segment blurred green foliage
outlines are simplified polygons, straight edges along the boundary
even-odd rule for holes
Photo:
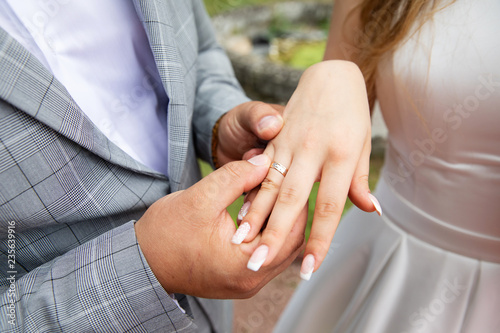
[[[204,0],[205,5],[207,10],[210,15],[213,15],[231,9],[248,5],[253,5],[269,3],[277,2],[280,0]]]
[[[295,1],[293,0],[204,0],[205,5],[209,14],[212,15],[228,10],[244,6],[250,5],[254,5],[275,3],[289,1]],[[333,0],[298,0],[301,2],[316,2],[329,3]]]
[[[307,68],[316,63],[322,61],[323,57],[326,47],[326,41],[320,42],[310,43],[297,48],[293,53],[290,58],[287,64],[292,67],[296,68],[303,69]]]
[[[272,57],[271,60],[298,69],[305,69],[321,61],[322,61],[326,46],[326,41],[284,41],[289,43],[288,47],[280,47],[278,54]],[[279,43],[281,39],[274,39],[275,42]]]
[[[248,5],[254,5],[270,3],[277,2],[281,0],[204,0],[205,5],[207,10],[210,15],[213,15],[231,9]]]

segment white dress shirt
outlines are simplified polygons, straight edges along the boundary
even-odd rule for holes
[[[95,0],[78,1],[66,0],[0,0],[0,26],[16,39],[42,62],[67,89],[76,102],[92,121],[109,139],[134,158],[153,169],[168,176],[168,147],[167,114],[168,98],[163,88],[146,33],[138,17],[132,1],[114,0],[99,1]]]

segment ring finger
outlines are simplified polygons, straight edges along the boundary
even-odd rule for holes
[[[273,208],[277,198],[280,189],[292,160],[290,155],[285,152],[277,152],[274,155],[274,149],[271,145],[264,153],[271,157],[272,163],[269,169],[269,171],[258,192],[252,202],[247,201],[247,213],[241,215],[242,221],[241,225],[247,223],[246,228],[250,227],[245,240],[252,240],[257,236]]]

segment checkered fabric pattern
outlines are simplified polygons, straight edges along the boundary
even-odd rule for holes
[[[169,129],[169,179],[137,162],[109,141],[82,112],[62,85],[20,44],[0,28],[0,332],[151,332],[192,331],[206,327],[220,332],[225,329],[220,324],[228,314],[220,301],[202,300],[176,295],[186,313],[182,312],[158,282],[143,256],[135,238],[134,223],[154,201],[171,192],[188,187],[199,179],[197,156],[210,161],[210,143],[212,126],[223,113],[247,100],[237,82],[227,58],[216,42],[212,29],[201,0],[134,0],[137,11],[145,27],[164,86],[169,97],[168,113]],[[9,267],[8,224],[15,224],[15,269]],[[9,322],[15,311],[15,326]],[[15,282],[10,278],[14,270]]]

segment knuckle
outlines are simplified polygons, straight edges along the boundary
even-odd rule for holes
[[[259,114],[267,110],[268,110],[269,107],[270,106],[263,102],[257,101],[252,103],[250,110],[253,114]]]
[[[357,181],[362,184],[368,183],[369,177],[369,175],[367,174],[363,174],[365,175],[362,175],[358,177],[357,176]]]
[[[309,133],[305,136],[301,142],[301,145],[304,150],[308,151],[312,150],[316,150],[318,147],[318,139],[314,133],[314,132],[310,130],[306,132]]]
[[[369,188],[369,176],[368,174],[364,174],[353,179],[350,191],[350,193],[358,191],[364,192],[368,190]]]
[[[241,176],[242,172],[242,168],[240,164],[236,163],[232,162],[234,163],[229,163],[224,165],[222,168],[228,176],[230,182],[238,180]]]
[[[279,194],[277,202],[289,206],[297,204],[299,200],[299,194],[298,192],[295,188],[290,187],[284,188],[283,188]]]
[[[271,226],[267,226],[264,232],[263,238],[265,239],[264,243],[268,244],[272,244],[277,247],[281,247],[282,241],[282,232]]]
[[[352,155],[352,151],[353,150],[349,149],[348,145],[331,145],[328,149],[328,155],[333,157],[335,159],[333,160],[341,161],[346,160]]]
[[[267,192],[274,192],[279,190],[280,186],[280,185],[268,177],[267,176],[261,184],[261,190],[263,190]]]
[[[320,202],[316,204],[316,206],[315,213],[317,217],[322,218],[330,218],[341,213],[343,208],[339,205],[332,201],[328,201],[324,202]]]
[[[231,280],[231,282],[228,288],[233,294],[242,296],[243,297],[250,297],[254,295],[258,290],[259,280],[256,278],[245,278],[243,279],[239,279]]]
[[[318,235],[311,235],[308,242],[308,246],[312,247],[313,252],[319,254],[319,255],[322,259],[327,252],[328,252],[330,245],[331,241],[326,236]]]
[[[255,287],[257,288],[253,289],[241,294],[241,298],[247,299],[251,298],[257,294],[260,290],[260,288]]]
[[[264,224],[265,224],[268,213],[261,209],[257,208],[253,209],[251,208],[245,216],[243,217],[242,222],[248,222],[251,226],[249,233],[248,232],[249,237],[256,237],[258,233],[261,229]]]

